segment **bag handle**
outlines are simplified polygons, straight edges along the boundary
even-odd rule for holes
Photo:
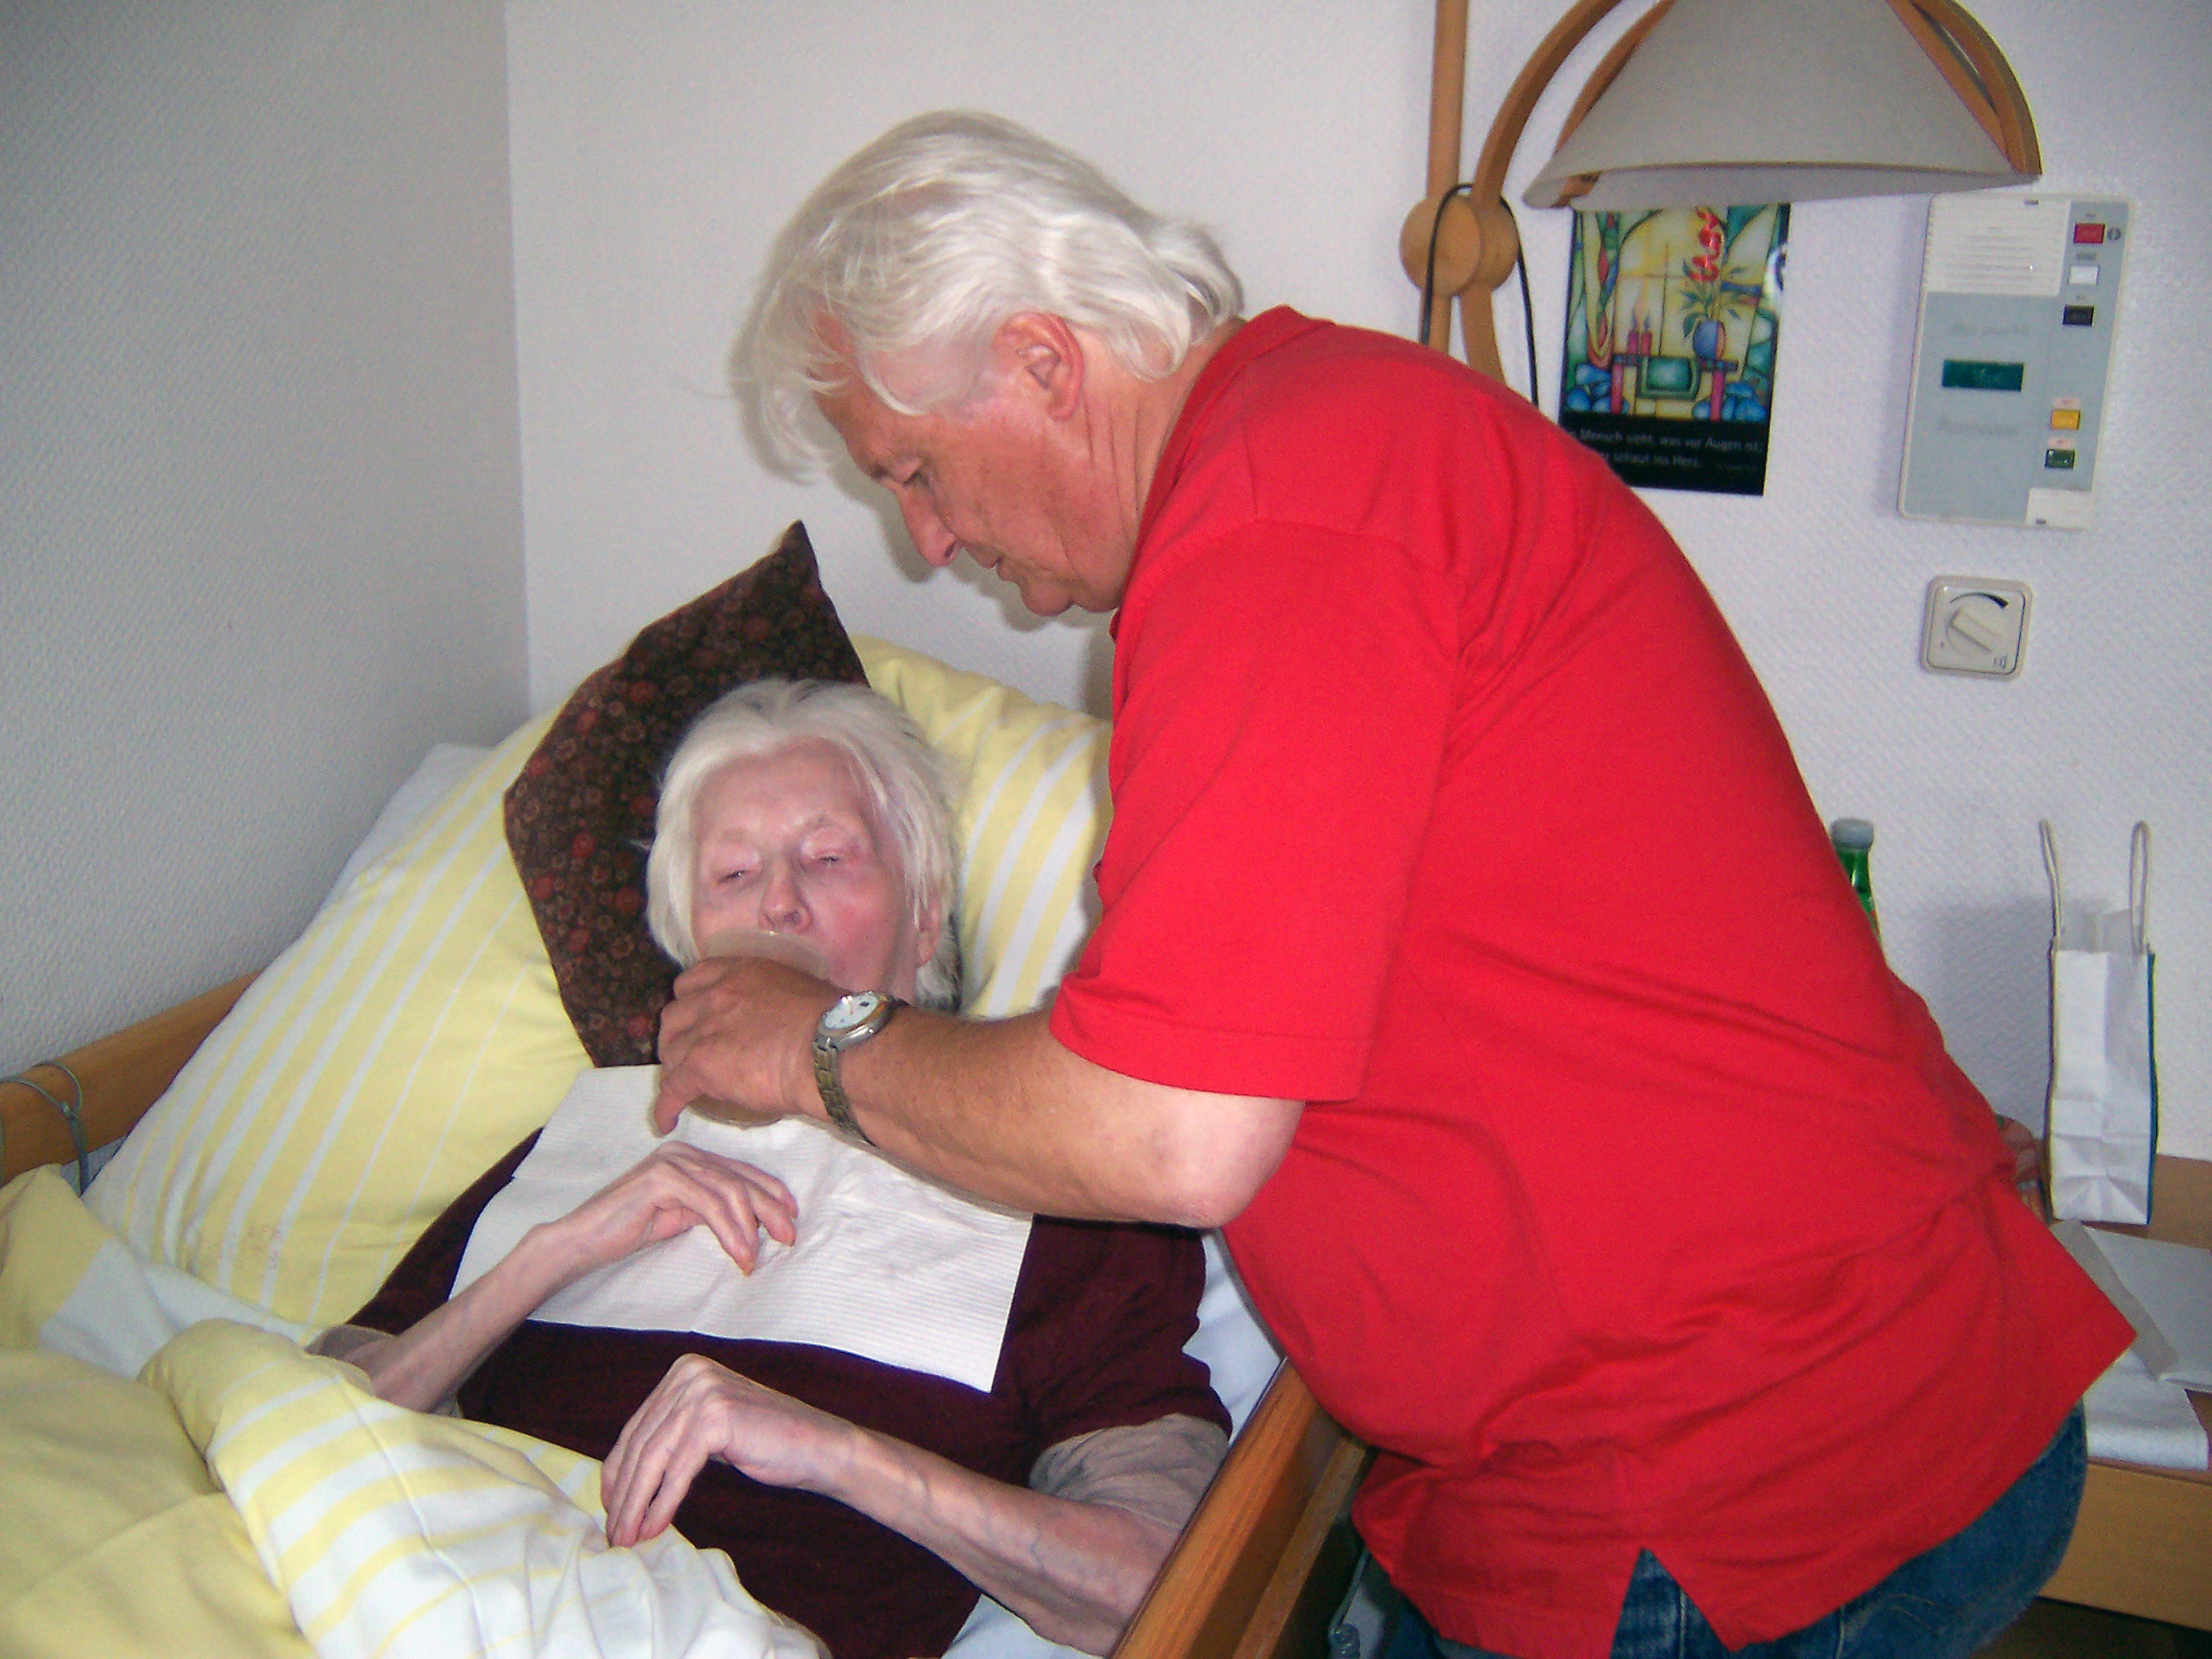
[[[2133,951],[2139,955],[2146,953],[2148,931],[2148,887],[2151,870],[2151,832],[2147,821],[2137,821],[2132,828],[2130,839],[2128,903]],[[2039,821],[2040,843],[2051,894],[2054,943],[2058,942],[2062,910],[2062,884],[2055,830],[2050,819]]]
[[[2139,821],[2133,826],[2130,842],[2129,879],[2129,906],[2134,952],[2139,956],[2147,952],[2148,888],[2151,855],[2151,834],[2147,821]]]
[[[2051,895],[2053,941],[2056,945],[2059,940],[2061,908],[2061,878],[2054,826],[2050,820],[2039,820],[2040,842]]]

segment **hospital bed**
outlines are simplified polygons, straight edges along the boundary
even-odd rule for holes
[[[1329,1626],[1350,1581],[1358,1549],[1345,1514],[1368,1454],[1319,1408],[1292,1367],[1278,1368],[1172,1556],[1116,1651],[1118,1659],[1325,1659]],[[101,1145],[126,1135],[250,984],[251,975],[222,986],[62,1057],[61,1066],[36,1069],[29,1075],[60,1096],[75,1099],[70,1075],[82,1086],[86,1144]],[[0,1086],[0,1135],[4,1135],[6,1181],[39,1165],[68,1166],[77,1153],[69,1128],[50,1103],[19,1085]]]
[[[177,1115],[179,1095],[248,1091],[254,1041],[295,1069],[308,1047],[343,1051],[344,1035],[286,1028],[327,1019],[333,1001],[373,1002],[374,994],[334,978],[338,932],[356,944],[373,937],[359,893],[396,887],[409,856],[458,865],[469,787],[496,792],[501,752],[527,748],[528,728],[493,754],[456,755],[413,781],[412,824],[380,822],[301,942],[262,974],[234,980],[0,1086],[0,1171],[8,1181],[37,1166],[72,1166],[83,1153]],[[1322,1412],[1294,1371],[1268,1353],[1227,1460],[1117,1652],[1135,1659],[1321,1659],[1358,1552],[1345,1514],[1367,1454]],[[1064,881],[1070,868],[1087,870],[1102,828],[1103,726],[876,641],[859,641],[872,679],[904,703],[932,737],[960,749],[973,779],[961,814],[970,865],[963,881],[1021,916],[1008,943],[990,943],[991,915],[963,915],[963,948],[997,961],[966,1000],[980,1011],[1030,1001],[1087,926],[1079,880]],[[262,1286],[302,1326],[325,1321],[331,1303],[312,1314],[273,1266],[259,1281],[227,1257],[228,1277],[214,1269],[207,1243],[171,1216],[124,1238],[137,1252],[167,1257],[236,1293]],[[245,1148],[280,1139],[264,1124],[172,1138],[176,1187],[203,1143],[228,1136]],[[0,1287],[23,1276],[25,1206],[0,1215]],[[1055,925],[1035,896],[1058,880],[1072,890],[1071,910]],[[1024,870],[1014,841],[1054,847],[1053,868]],[[449,821],[447,842],[407,847],[442,810]],[[36,1315],[16,1315],[8,1347],[30,1345],[25,1324],[50,1308],[33,1289]],[[994,1659],[1022,1651],[1001,1634],[975,1650]],[[232,1221],[232,1255],[266,1228]],[[315,1205],[293,1198],[287,1224],[304,1229]],[[1025,826],[1011,841],[994,834],[995,814]],[[382,1016],[385,1027],[404,1031],[411,1016],[403,1008]],[[359,1185],[365,1176],[340,1171],[342,1145],[325,1174]],[[293,1085],[287,1080],[252,1086],[273,1099]],[[463,936],[480,926],[465,914],[445,931]],[[159,1159],[141,1156],[138,1179],[153,1180]],[[9,1609],[13,1587],[0,1582],[0,1623]],[[528,936],[511,918],[498,923],[504,936]],[[1028,880],[1030,902],[1008,897]],[[321,967],[301,966],[319,949]],[[212,1188],[203,1170],[196,1194]]]

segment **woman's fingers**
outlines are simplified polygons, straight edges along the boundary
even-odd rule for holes
[[[679,1359],[627,1423],[602,1467],[602,1495],[610,1542],[622,1548],[657,1534],[670,1524],[700,1469],[716,1449],[700,1406],[712,1404],[714,1379],[730,1374],[695,1354]]]
[[[694,1150],[677,1166],[694,1224],[707,1224],[733,1260],[748,1272],[757,1262],[757,1236],[763,1231],[786,1246],[796,1239],[796,1203],[785,1185],[755,1166]]]
[[[658,1482],[658,1465],[653,1457],[655,1431],[667,1413],[661,1399],[668,1383],[666,1378],[632,1416],[602,1466],[602,1500],[606,1512],[606,1530],[610,1542],[620,1546],[635,1541],[634,1519]]]
[[[787,1187],[771,1174],[747,1164],[676,1142],[663,1144],[572,1213],[573,1229],[587,1237],[589,1265],[605,1264],[696,1225],[708,1225],[726,1253],[746,1272],[757,1263],[757,1238],[762,1231],[785,1245],[795,1242],[797,1205]]]
[[[602,1491],[609,1541],[620,1547],[656,1534],[670,1524],[701,1469],[715,1456],[763,1483],[833,1493],[836,1470],[851,1464],[854,1430],[851,1424],[777,1392],[694,1353],[679,1358],[627,1423],[602,1466]]]
[[[656,1536],[671,1525],[690,1486],[708,1459],[708,1451],[691,1435],[682,1435],[668,1448],[652,1499],[632,1536],[623,1541],[633,1543]]]

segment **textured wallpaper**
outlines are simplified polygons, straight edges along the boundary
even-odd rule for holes
[[[73,1],[0,12],[0,1072],[11,1071],[261,964],[294,934],[383,800],[437,738],[494,736],[521,715],[525,679],[501,12],[497,5]]]

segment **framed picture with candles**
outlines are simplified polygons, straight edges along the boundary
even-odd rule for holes
[[[1562,426],[1599,453],[1631,485],[1746,494],[1764,493],[1789,223],[1789,204],[1575,213],[1558,419]]]

